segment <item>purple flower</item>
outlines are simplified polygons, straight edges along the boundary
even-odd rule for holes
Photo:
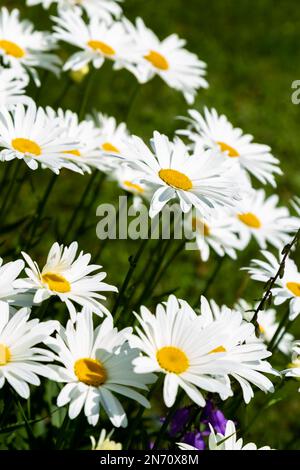
[[[188,421],[190,416],[190,408],[186,407],[177,410],[174,415],[172,420],[171,420],[169,433],[171,437],[175,437],[178,433],[182,432]]]
[[[224,435],[225,434],[226,424],[228,420],[227,420],[222,412],[215,407],[211,401],[207,401],[201,417],[201,422],[205,424],[206,424],[210,423],[216,432]]]
[[[202,433],[198,431],[194,431],[196,432],[190,432],[184,435],[183,442],[193,446],[197,448],[199,450],[204,450],[205,448],[205,443],[202,436]]]

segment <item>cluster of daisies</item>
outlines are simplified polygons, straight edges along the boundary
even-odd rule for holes
[[[112,0],[80,0],[44,1],[28,0],[27,4],[31,6],[40,3],[47,8],[52,3],[58,3],[57,15],[50,17],[53,21],[53,32],[36,31],[32,23],[20,18],[19,10],[13,9],[10,13],[6,7],[0,9],[0,56],[4,66],[15,70],[15,77],[5,73],[5,68],[0,68],[0,83],[3,75],[3,94],[7,93],[17,97],[24,94],[24,90],[27,84],[25,77],[31,76],[39,87],[40,81],[36,68],[41,68],[58,75],[62,71],[80,71],[84,74],[89,72],[89,63],[97,70],[107,61],[111,61],[114,70],[126,69],[133,74],[140,84],[146,83],[156,75],[160,76],[169,86],[181,92],[189,103],[193,102],[198,89],[209,87],[205,78],[206,64],[195,55],[184,48],[186,41],[173,34],[161,41],[144,23],[139,17],[134,24],[121,15],[120,4]],[[63,64],[56,50],[60,41],[77,48],[75,53]]]
[[[145,395],[149,385],[155,382],[160,374],[164,374],[163,397],[167,407],[173,406],[180,387],[192,401],[202,408],[205,404],[205,397],[208,392],[217,393],[223,401],[234,394],[231,385],[233,380],[240,384],[245,402],[249,403],[253,395],[253,385],[267,393],[273,391],[272,383],[266,374],[279,375],[266,359],[271,355],[263,341],[256,339],[253,323],[244,319],[241,311],[237,309],[219,308],[202,297],[199,315],[194,311],[187,302],[171,296],[152,313],[145,307],[141,307],[140,315],[136,314],[137,324],[136,331],[129,327],[119,330],[114,326],[112,315],[103,304],[105,298],[104,293],[116,291],[115,287],[103,282],[107,274],[101,270],[101,266],[90,264],[90,255],[81,252],[77,257],[78,244],[74,241],[68,248],[55,243],[51,248],[46,263],[42,269],[26,253],[22,253],[24,259],[0,265],[1,292],[0,343],[0,388],[7,381],[21,397],[28,398],[30,393],[29,385],[40,385],[39,375],[63,384],[57,399],[57,406],[69,405],[69,418],[74,419],[83,411],[90,425],[96,425],[99,419],[100,409],[104,409],[112,423],[116,427],[127,427],[127,418],[122,403],[116,395],[125,396],[146,407],[151,407]],[[65,328],[56,320],[42,321],[31,317],[30,309],[37,307],[51,297],[65,304],[70,316]],[[103,317],[100,324],[94,329],[94,314]],[[26,277],[21,277],[24,268]]]
[[[143,203],[147,204],[152,219],[174,200],[191,220],[190,228],[204,262],[208,260],[212,250],[218,256],[236,259],[238,251],[244,250],[252,238],[257,242],[265,259],[255,259],[247,269],[253,279],[264,282],[276,277],[272,290],[275,306],[289,301],[289,317],[292,322],[300,312],[300,272],[292,259],[287,257],[282,276],[277,276],[284,246],[300,227],[299,201],[292,202],[290,209],[280,206],[278,196],[252,186],[254,178],[266,186],[276,187],[276,176],[281,174],[278,160],[267,145],[254,143],[252,136],[233,126],[227,118],[213,109],[189,110],[186,129],[178,129],[173,140],[155,130],[149,146],[139,137],[131,135],[125,124],[98,112],[81,119],[71,110],[38,107],[25,91],[31,78],[40,86],[37,69],[42,68],[59,75],[63,71],[89,71],[89,64],[98,70],[106,60],[112,61],[114,69],[126,68],[142,85],[157,74],[171,87],[182,92],[188,103],[193,103],[197,89],[208,87],[205,77],[205,63],[184,48],[185,42],[173,34],[161,42],[139,17],[134,24],[123,17],[119,0],[27,0],[28,6],[38,5],[54,9],[52,33],[37,31],[29,21],[20,19],[18,10],[9,11],[4,6],[0,11],[0,162],[4,164],[15,159],[23,160],[31,170],[48,168],[58,175],[63,168],[82,174],[100,171],[133,196],[136,207]],[[266,393],[274,391],[269,375],[280,376],[268,360],[272,353],[266,348],[281,328],[273,308],[258,312],[259,336],[252,321],[254,306],[241,299],[232,309],[201,297],[200,308],[195,310],[187,302],[172,295],[152,312],[142,305],[139,313],[132,314],[131,326],[118,330],[105,303],[105,292],[118,292],[116,287],[104,282],[106,275],[99,265],[90,264],[91,256],[79,251],[77,241],[69,246],[53,245],[42,269],[27,253],[22,253],[23,259],[0,265],[0,389],[7,382],[21,397],[28,399],[31,385],[39,386],[40,376],[62,384],[57,399],[58,408],[68,405],[69,418],[74,419],[83,411],[89,424],[96,426],[102,409],[115,427],[127,427],[126,405],[129,398],[143,407],[150,407],[148,392],[160,375],[164,376],[162,396],[166,407],[173,407],[178,394],[184,394],[199,407],[204,407],[208,393],[214,393],[221,401],[233,396],[237,384],[246,404],[252,400],[255,386]],[[255,443],[244,445],[241,439],[237,440],[235,424],[229,420],[222,434],[211,429],[209,449],[256,449]],[[292,354],[292,364],[281,374],[300,377],[300,342],[282,328],[279,332],[277,348],[285,355]],[[31,310],[44,313],[54,302],[64,303],[70,318],[63,325],[58,321],[32,317]],[[55,52],[60,42],[72,45],[76,50],[63,65]],[[98,444],[92,439],[93,448],[120,448],[103,429]],[[267,249],[270,245],[280,252],[278,258]]]

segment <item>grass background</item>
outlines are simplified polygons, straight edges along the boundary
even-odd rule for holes
[[[287,204],[290,197],[299,193],[300,180],[299,169],[299,119],[300,107],[291,103],[292,81],[300,78],[299,46],[300,10],[295,0],[160,0],[125,0],[124,13],[130,20],[138,16],[162,38],[174,32],[187,39],[187,47],[208,64],[209,89],[199,92],[194,107],[200,110],[206,105],[226,114],[233,123],[254,135],[256,141],[270,145],[274,154],[280,158],[284,175],[278,179],[278,191],[282,204]],[[126,71],[114,72],[108,63],[94,76],[87,107],[115,116],[119,120],[126,119],[129,130],[147,140],[155,129],[172,136],[178,124],[174,117],[186,114],[187,106],[182,96],[159,80],[155,79],[137,90],[134,78]],[[266,399],[260,391],[249,406],[240,410],[240,425],[249,438],[261,445],[268,444],[277,448],[298,448],[300,444],[300,408],[296,382],[290,381],[266,408],[262,408]],[[51,244],[63,231],[87,183],[88,176],[83,177],[69,172],[62,172],[49,201],[39,233],[40,240],[31,252],[38,261],[45,257]],[[176,288],[176,295],[194,303],[199,296],[216,262],[214,256],[207,264],[201,263],[197,252],[183,252],[169,268],[147,303],[152,307],[163,292]],[[209,292],[209,297],[231,305],[240,294],[251,301],[260,297],[262,286],[249,281],[247,274],[238,271],[241,266],[249,265],[251,258],[258,255],[258,246],[254,242],[239,257],[237,263],[227,259]],[[39,93],[32,85],[31,93],[40,105],[54,105],[63,93],[60,103],[63,107],[79,111],[87,84],[87,78],[79,85],[74,84],[65,89],[66,74],[59,79],[42,72],[43,88]],[[30,172],[18,176],[20,185],[15,204],[8,215],[6,223],[11,223],[26,215],[34,216],[37,204],[51,176],[49,171],[36,173]],[[121,192],[114,183],[106,181],[94,192],[90,214],[85,218],[85,212],[79,214],[88,230],[80,229],[77,235],[81,248],[96,255],[100,243],[95,234],[96,221],[95,210],[99,203],[115,201]],[[115,240],[106,244],[98,259],[108,273],[108,282],[120,286],[128,268],[128,257],[136,251],[137,242]],[[26,221],[11,233],[1,231],[2,253],[12,258],[21,249],[28,230]],[[38,7],[26,8],[23,1],[0,0],[0,4],[21,9],[26,17],[32,20],[38,29],[50,29],[51,25],[47,12]],[[278,353],[273,364],[282,369],[286,366],[286,359]],[[152,262],[143,273],[144,265],[137,269],[137,278],[148,274]],[[247,426],[259,410],[259,415],[251,428]],[[299,318],[293,328],[297,335],[300,331]],[[155,260],[155,247],[152,243],[152,261]],[[128,107],[134,95],[134,102],[128,115]],[[141,287],[133,285],[132,295]],[[0,165],[0,177],[4,170],[4,165]],[[270,195],[274,190],[268,186],[267,191]],[[66,57],[69,50],[64,46]],[[71,232],[68,241],[74,238]],[[284,308],[279,310],[280,316]]]

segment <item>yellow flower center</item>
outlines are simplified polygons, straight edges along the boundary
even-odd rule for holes
[[[87,44],[88,44],[89,48],[90,46],[93,50],[97,51],[106,56],[111,56],[115,55],[115,51],[112,47],[105,43],[101,41],[95,40],[89,40]]]
[[[227,350],[222,346],[220,346],[210,351],[209,354],[223,352],[227,352]]]
[[[158,69],[163,70],[168,70],[169,68],[169,64],[167,60],[159,53],[155,51],[151,50],[150,51],[146,56],[145,54],[144,58],[148,61],[152,64],[152,65]]]
[[[239,220],[246,225],[252,228],[253,228],[257,229],[261,227],[261,222],[257,217],[255,214],[248,212],[250,213],[238,214],[238,216]]]
[[[299,297],[300,295],[300,283],[296,282],[288,282],[286,285],[286,286],[295,296]]]
[[[158,174],[161,179],[167,184],[177,189],[179,189],[187,191],[191,189],[193,185],[192,186],[192,182],[189,177],[182,173],[176,170],[170,169],[161,169]]]
[[[137,192],[141,194],[144,193],[144,188],[143,188],[137,184],[133,183],[129,181],[124,181],[123,184],[130,190],[134,190],[132,191]]]
[[[64,154],[70,154],[76,156],[81,156],[81,154],[79,150],[75,149],[70,149],[72,150],[68,150],[61,152]]]
[[[41,155],[42,151],[40,146],[35,142],[29,139],[23,138],[16,138],[12,140],[11,144],[13,148],[19,152],[26,154],[31,154],[37,156]]]
[[[107,374],[106,370],[100,361],[94,359],[88,358],[83,358],[77,360],[74,365],[74,371],[79,381],[91,386],[98,387],[104,383],[107,379]]]
[[[189,365],[189,361],[185,353],[180,349],[176,347],[171,346],[167,346],[162,348],[158,350],[156,356],[158,363],[162,369],[170,373],[180,374],[184,372],[188,369]]]
[[[258,328],[260,333],[264,335],[265,334],[265,330],[261,324],[258,324]]]
[[[206,237],[210,235],[210,229],[208,225],[203,221],[194,217],[193,216],[192,223],[192,227],[193,231],[194,231],[198,230],[200,233]]]
[[[232,147],[229,145],[223,142],[218,141],[217,143],[219,146],[222,152],[227,152],[228,156],[231,157],[239,157],[240,155],[237,150]]]
[[[109,439],[105,439],[102,444],[98,445],[95,449],[92,450],[115,450],[117,451],[122,450],[122,445],[121,443],[117,443],[114,441]]]
[[[59,274],[48,272],[49,273],[42,274],[41,279],[42,277],[42,282],[46,283],[49,289],[56,292],[61,293],[66,293],[71,291],[71,286],[69,282],[61,275]]]
[[[11,357],[11,353],[9,348],[4,344],[0,344],[0,366],[4,366],[5,365],[10,361]]]
[[[106,151],[104,152],[109,152],[120,153],[119,149],[109,142],[104,142],[106,143],[103,143],[101,147],[102,147],[102,150]]]
[[[4,40],[0,40],[0,48],[8,55],[10,55],[16,58],[21,58],[25,55],[25,51],[19,46],[15,43],[8,40],[2,39]]]

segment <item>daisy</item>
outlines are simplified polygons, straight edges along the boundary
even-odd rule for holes
[[[142,173],[134,170],[126,164],[119,164],[119,167],[111,174],[111,178],[117,181],[120,187],[125,191],[133,195],[133,204],[134,208],[138,209],[144,201],[142,200],[147,200],[152,197],[152,192],[148,186],[140,181],[144,175]]]
[[[64,70],[79,70],[91,61],[96,70],[102,66],[105,60],[111,60],[114,64],[114,69],[119,69],[128,65],[136,60],[136,55],[135,48],[130,37],[126,32],[122,23],[118,22],[114,22],[108,25],[97,17],[92,17],[87,25],[82,17],[78,12],[68,11],[61,11],[60,16],[52,18],[56,24],[54,27],[54,36],[58,39],[73,45],[81,50],[68,59],[64,66]]]
[[[286,377],[292,377],[298,379],[299,379],[300,375],[300,342],[299,340],[294,342],[292,349],[292,360],[287,369],[283,371]],[[298,392],[300,392],[300,388],[299,387]]]
[[[91,441],[92,445],[92,450],[122,450],[122,444],[114,441],[110,439],[112,435],[114,430],[112,430],[108,435],[105,429],[102,429],[100,435],[98,442],[96,442],[96,439],[92,436],[90,436]]]
[[[80,252],[77,258],[78,243],[74,242],[68,247],[60,245],[56,242],[52,246],[48,255],[47,261],[41,272],[36,262],[32,260],[28,254],[21,252],[28,266],[25,270],[28,278],[18,280],[16,285],[21,288],[35,291],[34,299],[34,303],[40,303],[52,296],[58,296],[61,301],[65,303],[68,309],[72,320],[75,321],[76,317],[75,303],[88,308],[99,316],[110,315],[109,310],[98,300],[105,300],[106,297],[99,293],[108,291],[117,292],[117,288],[102,281],[106,276],[105,272],[90,275],[92,272],[100,270],[102,266],[96,265],[90,265],[91,255]]]
[[[152,383],[156,377],[151,374],[138,375],[133,372],[132,361],[139,355],[138,351],[130,348],[126,342],[131,333],[131,327],[119,331],[114,327],[112,317],[106,318],[94,331],[91,312],[84,311],[76,315],[75,323],[68,321],[66,329],[61,327],[55,338],[50,338],[47,342],[48,346],[55,352],[54,359],[63,365],[57,366],[53,365],[52,369],[57,373],[56,381],[66,383],[57,399],[57,405],[61,407],[69,403],[69,419],[77,418],[83,408],[89,424],[96,426],[99,419],[100,410],[102,406],[110,420],[115,427],[127,427],[127,417],[122,405],[115,394],[121,395],[134,400],[146,407],[150,406],[145,397],[134,389],[147,390],[147,384]]]
[[[289,319],[293,320],[300,314],[300,273],[294,261],[289,258],[287,258],[285,262],[284,272],[282,273],[282,277],[277,278],[275,286],[272,290],[272,294],[275,306],[280,305],[289,299]],[[278,271],[280,266],[280,262],[274,255],[267,251],[262,251],[263,256],[265,257],[266,261],[255,259],[251,262],[251,266],[243,269],[247,270],[252,279],[266,283],[269,279],[274,277]]]
[[[205,152],[198,148],[190,155],[184,143],[178,138],[173,142],[169,141],[168,137],[155,131],[151,142],[152,152],[139,137],[133,136],[123,155],[129,164],[135,169],[145,174],[142,180],[153,187],[154,192],[149,213],[150,217],[155,217],[172,198],[179,199],[182,212],[189,212],[193,205],[203,217],[208,215],[213,207],[234,206],[239,196],[238,178],[235,172],[222,155],[213,154],[210,150]]]
[[[24,69],[32,75],[37,85],[41,85],[35,68],[42,68],[50,71],[56,74],[59,72],[60,60],[56,55],[50,52],[55,46],[55,39],[47,32],[34,31],[34,27],[32,23],[27,20],[20,20],[19,16],[19,12],[16,8],[9,12],[7,8],[2,7],[0,11],[0,56],[5,64],[18,71]]]
[[[265,249],[269,243],[278,249],[284,245],[290,238],[290,234],[296,231],[300,226],[300,219],[296,217],[291,217],[287,208],[283,207],[277,207],[279,199],[277,195],[273,195],[267,198],[264,189],[254,190],[250,194],[243,198],[239,205],[239,209],[232,221],[233,229],[239,233],[242,245],[245,247],[253,236],[259,245],[261,249]]]
[[[160,41],[153,31],[146,27],[142,19],[138,18],[135,25],[125,19],[123,20],[128,33],[132,38],[134,42],[142,51],[142,55],[137,65],[136,73],[140,82],[144,83],[150,80],[156,75],[160,76],[170,87],[182,92],[187,102],[190,104],[194,103],[195,96],[199,88],[208,88],[208,83],[204,77],[206,73],[206,63],[202,61],[194,54],[184,49],[186,41],[180,38],[175,33]]]
[[[266,145],[258,144],[252,142],[253,138],[250,134],[243,134],[242,130],[238,128],[234,128],[225,115],[219,115],[215,109],[209,110],[205,108],[203,117],[197,110],[189,110],[190,118],[187,119],[190,125],[188,129],[178,131],[179,134],[188,136],[189,139],[194,142],[201,142],[205,147],[215,149],[220,151],[232,160],[239,164],[242,169],[255,177],[264,184],[270,183],[272,186],[276,186],[274,174],[283,174],[278,166],[279,160],[272,155],[270,147]]]
[[[201,296],[201,313],[200,320],[205,330],[208,326],[221,321],[224,325],[224,339],[212,356],[218,355],[220,351],[224,353],[220,359],[224,366],[225,374],[225,384],[229,379],[229,375],[238,381],[241,386],[245,403],[249,403],[254,395],[251,383],[266,393],[275,391],[272,383],[263,373],[279,375],[265,359],[273,354],[266,349],[266,346],[262,342],[252,341],[255,333],[255,328],[253,324],[244,321],[241,313],[224,306],[220,308],[213,302],[211,306],[206,298]],[[221,397],[226,400],[226,394]]]
[[[216,433],[210,423],[209,424],[210,429],[209,442],[209,450],[223,450],[221,451],[230,450],[272,450],[269,446],[265,446],[258,449],[255,443],[249,443],[244,446],[242,437],[237,440],[237,432],[233,421],[228,420],[226,425],[226,429],[224,434]],[[184,443],[177,443],[179,448],[182,450],[199,450],[195,447]]]
[[[223,257],[227,255],[233,259],[237,259],[237,255],[236,251],[242,248],[241,240],[240,240],[234,227],[232,214],[227,211],[219,209],[215,209],[208,218],[202,217],[196,212],[196,214],[192,211],[186,222],[186,227],[189,233],[193,233],[197,245],[200,252],[201,259],[205,262],[209,259],[211,249],[216,252],[218,256]]]
[[[99,144],[102,151],[106,156],[114,155],[118,156],[122,153],[124,145],[130,140],[130,135],[125,122],[122,122],[118,124],[115,118],[101,113],[97,113],[95,117],[96,124],[100,131],[100,140]]]
[[[8,108],[14,107],[13,106],[18,103],[28,104],[31,102],[31,98],[25,95],[25,89],[29,81],[27,75],[21,71],[18,73],[13,69],[6,69],[0,67],[0,107],[5,106]]]
[[[108,22],[111,22],[113,16],[120,17],[122,10],[119,4],[122,0],[27,0],[27,5],[30,6],[40,4],[47,9],[53,3],[57,3],[59,8],[70,9],[74,10],[79,9],[84,9],[89,16],[96,16]]]
[[[0,258],[0,299],[1,305],[4,303],[10,304],[14,304],[17,300],[22,291],[15,287],[15,282],[18,277],[22,271],[25,264],[23,260],[19,260],[3,264],[3,260],[4,259]]]
[[[166,406],[170,407],[174,404],[179,386],[185,391],[191,400],[201,407],[205,406],[205,400],[201,390],[231,395],[231,391],[216,375],[222,375],[223,369],[219,359],[223,353],[216,355],[212,353],[224,342],[223,332],[224,328],[223,322],[210,325],[206,328],[202,329],[196,314],[186,302],[179,300],[174,296],[170,296],[166,304],[158,304],[155,316],[145,307],[141,307],[141,315],[136,314],[140,327],[136,327],[137,335],[130,338],[130,345],[143,351],[144,355],[136,358],[133,362],[136,373],[159,372],[165,374],[163,396]]]
[[[254,334],[253,340],[261,341],[265,341],[267,344],[270,343],[279,325],[276,319],[276,309],[266,309],[266,310],[258,312],[257,318],[258,328],[259,326],[260,337],[258,338]],[[290,354],[292,347],[292,342],[294,341],[294,337],[289,333],[285,333],[283,328],[279,334],[277,338],[281,338],[277,346],[277,347],[282,353],[287,355]],[[238,303],[233,307],[242,313],[243,317],[246,321],[251,321],[254,315],[255,309],[256,308],[241,298]]]
[[[62,159],[68,162],[72,162],[84,172],[91,173],[91,168],[95,167],[99,169],[99,161],[101,161],[101,152],[99,148],[100,132],[91,121],[84,120],[80,122],[77,114],[69,110],[65,111],[61,109],[55,111],[51,108],[47,107],[46,112],[51,120],[57,120],[58,125],[62,132],[61,136],[65,139],[71,142],[78,142],[78,144],[75,148],[71,148],[65,151],[61,155]]]
[[[29,384],[39,386],[40,382],[38,375],[48,378],[52,378],[55,376],[47,365],[39,364],[42,362],[49,362],[47,351],[37,346],[48,338],[55,329],[57,325],[56,321],[39,322],[38,319],[29,320],[30,314],[30,310],[26,308],[22,308],[10,318],[9,311],[9,306],[1,301],[0,330],[0,389],[2,388],[6,380],[15,390],[21,397],[27,399],[30,394]]]
[[[224,435],[219,433],[215,433],[214,428],[210,425],[209,446],[209,450],[271,450],[270,446],[265,446],[258,449],[255,443],[249,443],[244,446],[242,437],[237,440],[237,433],[234,422],[229,420],[226,425],[226,429]]]
[[[27,107],[19,103],[9,112],[6,107],[0,108],[0,147],[4,147],[0,152],[0,159],[8,161],[16,158],[21,159],[33,170],[37,169],[40,163],[43,168],[48,168],[57,174],[62,167],[68,168],[74,171],[82,171],[70,162],[65,162],[62,157],[63,154],[67,154],[69,150],[78,148],[78,142],[62,136],[62,131],[57,124],[56,119],[50,119],[42,108],[36,108],[35,102],[31,102]]]

